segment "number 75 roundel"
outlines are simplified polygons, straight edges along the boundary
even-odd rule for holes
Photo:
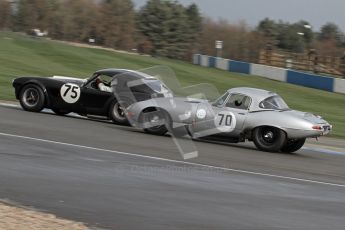
[[[79,86],[75,84],[71,83],[67,83],[63,85],[60,90],[60,94],[63,100],[67,103],[71,104],[75,103],[79,100],[81,91]]]

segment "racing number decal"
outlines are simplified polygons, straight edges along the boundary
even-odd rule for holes
[[[207,114],[205,109],[198,109],[196,113],[197,118],[200,119],[204,119],[205,118]]]
[[[67,83],[63,85],[60,90],[60,94],[62,98],[65,102],[70,103],[70,104],[75,103],[79,100],[80,94],[80,88],[78,85],[70,83]]]
[[[214,120],[215,124],[215,125],[219,131],[224,132],[231,132],[235,129],[236,125],[236,119],[235,115],[231,112],[227,111],[222,111],[218,113],[217,113]]]
[[[219,126],[225,125],[223,126],[229,126],[231,125],[232,117],[231,115],[219,114],[218,115],[220,118],[219,122]]]

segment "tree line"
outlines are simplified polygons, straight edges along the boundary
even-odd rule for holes
[[[90,38],[94,39],[95,44],[117,49],[128,50],[136,49],[141,53],[180,59],[190,59],[193,53],[200,53],[215,55],[215,40],[222,40],[224,44],[223,57],[241,60],[253,60],[268,43],[280,49],[296,52],[303,52],[313,48],[318,50],[325,55],[341,55],[345,46],[345,36],[338,26],[332,23],[323,25],[320,32],[315,32],[308,22],[303,20],[292,24],[281,21],[275,21],[267,18],[259,22],[255,28],[248,26],[245,22],[231,23],[225,20],[214,20],[202,17],[199,9],[196,4],[185,6],[176,1],[160,0],[148,0],[144,6],[137,10],[131,0],[16,0],[14,5],[8,0],[0,0],[0,29],[7,29],[22,32],[28,32],[35,28],[49,32],[49,37],[55,39],[80,42],[88,42]]]
[[[275,21],[268,18],[263,19],[265,20],[260,21],[257,27],[257,31],[258,31],[268,39],[268,41],[275,45],[279,48],[296,52],[303,52],[309,49],[317,49],[322,55],[337,56],[342,55],[345,47],[345,35],[337,25],[329,22],[325,24],[321,27],[320,31],[315,32],[309,22],[304,20],[294,23],[289,23],[281,21]]]

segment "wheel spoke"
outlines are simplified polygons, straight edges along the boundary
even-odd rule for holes
[[[39,96],[38,98],[38,93],[36,89],[28,89],[25,93],[23,98],[25,103],[29,106],[35,106],[38,102]]]

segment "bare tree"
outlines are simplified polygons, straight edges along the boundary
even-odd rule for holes
[[[0,29],[9,29],[11,25],[11,6],[9,2],[5,0],[0,0]]]
[[[24,31],[28,31],[34,28],[38,28],[42,30],[46,30],[48,27],[50,13],[49,10],[49,2],[46,0],[19,0],[17,4],[17,8],[18,8],[17,12],[15,16],[15,29],[17,30]]]
[[[100,30],[99,34],[100,38],[105,45],[110,47],[122,49],[129,50],[135,47],[133,38],[135,31],[135,14],[134,7],[132,1],[128,0],[108,0],[101,3],[100,8],[100,13],[99,24]]]
[[[255,32],[247,26],[245,22],[241,22],[234,24],[229,23],[228,21],[224,20],[215,21],[210,19],[205,19],[203,23],[203,28],[200,41],[201,53],[212,55],[216,55],[215,44],[216,40],[223,40],[223,57],[237,60],[252,61],[258,55],[259,51],[265,44],[265,38],[260,34]]]

